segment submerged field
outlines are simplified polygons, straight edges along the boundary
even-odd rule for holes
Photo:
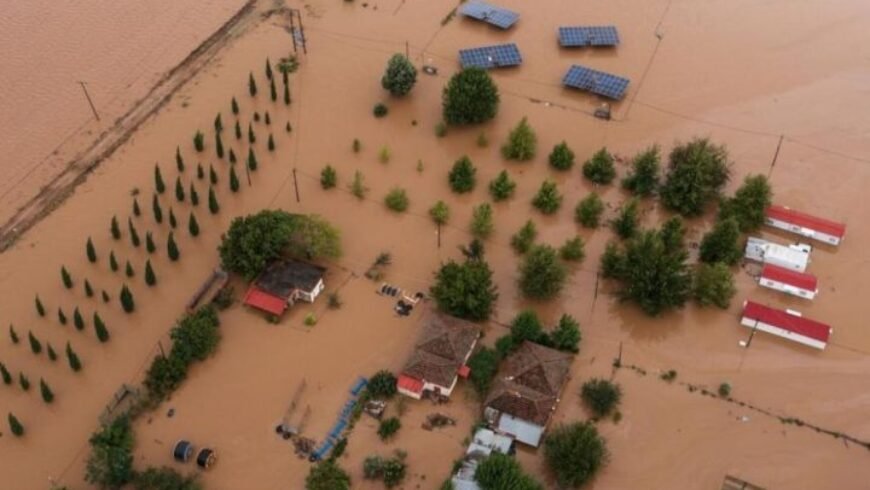
[[[506,169],[518,184],[513,199],[494,204],[495,232],[485,243],[500,294],[493,321],[486,324],[484,342],[490,345],[519,310],[533,307],[549,325],[565,312],[579,319],[584,337],[554,421],[588,419],[577,393],[589,377],[612,377],[623,387],[622,420],[598,423],[611,453],[610,462],[588,488],[643,488],[717,487],[728,473],[767,488],[862,488],[870,475],[867,449],[776,417],[792,418],[869,441],[870,336],[861,325],[863,291],[870,279],[863,243],[870,235],[861,204],[870,172],[866,86],[870,72],[859,64],[870,52],[863,39],[870,22],[870,7],[860,1],[749,4],[720,1],[589,1],[501,2],[523,14],[518,26],[505,33],[458,17],[441,25],[454,3],[393,0],[365,6],[359,1],[287,4],[302,11],[309,51],[290,80],[291,104],[271,100],[263,69],[267,55],[274,62],[292,51],[286,16],[277,14],[251,24],[89,177],[66,202],[0,255],[0,321],[14,325],[22,342],[0,341],[0,359],[14,376],[23,371],[37,387],[25,392],[14,385],[0,387],[2,412],[14,412],[28,430],[23,438],[0,437],[0,467],[10,488],[43,488],[49,479],[82,489],[88,438],[102,409],[122,383],[137,384],[190,297],[218,264],[217,245],[232,218],[267,208],[322,215],[342,231],[344,255],[328,265],[327,292],[339,292],[343,308],[327,311],[324,299],[292,309],[277,325],[238,304],[221,314],[222,342],[215,356],[196,366],[172,398],[136,421],[136,466],[175,466],[169,450],[178,438],[218,448],[219,464],[201,476],[206,488],[301,488],[310,465],[272,431],[302,378],[308,383],[304,403],[313,408],[305,433],[318,440],[330,428],[354,378],[383,369],[399,370],[414,345],[419,307],[410,318],[398,318],[364,273],[380,251],[393,255],[384,279],[407,289],[426,291],[438,266],[470,240],[471,207],[490,200],[485,184]],[[545,160],[554,144],[566,140],[581,163],[603,146],[625,159],[654,143],[668,149],[697,135],[727,145],[733,165],[732,191],[748,173],[769,175],[775,202],[848,223],[848,239],[838,249],[817,248],[810,268],[822,285],[812,304],[760,289],[745,271],[737,272],[738,292],[728,310],[687,308],[654,319],[609,295],[614,285],[596,279],[600,256],[613,231],[581,229],[573,220],[574,205],[594,189],[606,200],[605,220],[629,197],[616,185],[594,188],[579,171],[554,172]],[[361,418],[339,463],[351,473],[355,488],[380,488],[362,477],[362,459],[373,453],[408,452],[406,488],[438,488],[460,455],[480,407],[470,387],[461,384],[449,405],[436,408],[458,418],[457,426],[427,432],[419,424],[434,408],[427,402],[409,402],[398,437],[381,443],[369,418]],[[443,85],[458,68],[457,48],[516,41],[525,59],[522,67],[491,72],[502,96],[494,121],[436,137]],[[573,269],[560,299],[535,304],[523,300],[516,287],[518,260],[509,239],[529,218],[538,225],[538,242],[558,245],[578,233],[586,241],[586,260]],[[749,299],[801,311],[834,327],[831,343],[822,353],[759,333],[748,350],[737,345],[749,332],[738,325],[742,300]],[[613,106],[614,121],[591,118],[598,99],[560,87],[561,75],[574,62],[631,78],[627,98]],[[223,144],[243,161],[250,144],[234,137],[230,98],[239,100],[241,128],[255,130],[258,167],[234,194],[228,187],[229,164],[215,156],[212,125],[218,111],[225,126]],[[616,24],[623,41],[617,50],[599,52],[559,50],[555,26],[574,23]],[[438,76],[422,74],[406,99],[391,99],[379,84],[384,64],[407,44],[413,62],[438,66]],[[523,116],[538,134],[538,156],[527,163],[506,162],[498,149]],[[156,162],[168,186],[160,199],[166,215],[171,204],[180,224],[175,234],[182,258],[171,262],[164,251],[170,225],[153,223],[151,203]],[[469,194],[453,195],[447,183],[448,169],[464,154],[476,165],[478,186]],[[63,355],[55,362],[29,352],[27,331],[61,352],[68,341],[82,359],[83,371],[72,373]],[[546,178],[554,180],[565,200],[558,213],[544,217],[529,202]],[[153,256],[129,243],[127,221],[136,189],[143,216],[131,217],[143,239],[150,230],[159,248]],[[216,168],[219,214],[207,210],[207,178],[196,179],[196,163]],[[383,206],[383,195],[397,185],[408,191],[409,211],[398,215]],[[552,486],[538,453],[520,449],[518,456],[524,468]],[[199,188],[199,207],[175,200],[174,186],[177,176]],[[713,390],[727,380],[734,399],[774,415],[692,391],[686,384]],[[438,199],[449,203],[453,215],[439,235],[427,212]],[[658,225],[668,214],[652,199],[642,201],[644,226]],[[57,322],[59,306],[70,316],[77,305],[87,322],[84,332]],[[116,297],[125,282],[135,292],[136,312],[122,313]],[[357,169],[364,175],[368,196],[359,201],[346,188]],[[99,344],[91,329],[95,310],[110,328],[111,341]],[[711,214],[690,222],[689,242],[697,242],[713,222]],[[318,178],[326,163],[338,170],[338,187],[324,192]],[[38,379],[49,382],[57,399],[50,406],[39,399]],[[145,259],[151,259],[159,283],[151,289],[143,281]],[[205,152],[196,153],[191,139],[198,129],[207,134]],[[124,237],[114,242],[108,229],[112,216],[118,217]],[[91,265],[85,255],[86,238],[92,237],[99,259]],[[76,283],[67,290],[58,276],[64,264]],[[192,211],[202,231],[193,238],[186,229]],[[113,273],[107,264],[110,249],[118,256],[122,270]],[[376,120],[371,107],[386,102],[390,114]],[[257,77],[258,96],[248,94],[248,73]],[[33,309],[37,293],[48,312],[43,319]],[[658,379],[660,371],[677,370],[673,384]],[[176,171],[176,145],[184,155],[185,171]],[[302,324],[310,310],[320,318],[313,328]],[[252,121],[254,112],[270,114],[271,124]],[[98,293],[91,299],[82,290],[85,277]],[[126,259],[136,268],[134,278],[123,277]],[[611,368],[621,350],[623,365],[640,369]],[[765,230],[761,235],[784,242],[791,239]],[[389,162],[379,159],[383,147],[389,147]],[[482,132],[490,145],[476,144]],[[276,151],[266,148],[272,133]]]

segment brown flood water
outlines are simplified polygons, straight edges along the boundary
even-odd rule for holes
[[[282,16],[273,16],[232,43],[88,179],[69,200],[0,257],[0,324],[14,323],[22,339],[30,330],[59,350],[70,340],[84,361],[85,371],[73,376],[61,358],[54,364],[3,338],[0,358],[14,374],[23,370],[33,382],[44,376],[58,397],[47,407],[34,390],[0,389],[0,412],[16,412],[29,431],[24,439],[0,438],[0,470],[10,488],[45,488],[49,477],[81,489],[87,442],[99,412],[122,382],[137,382],[187,300],[217,262],[216,244],[232,217],[268,207],[322,214],[343,230],[345,255],[330,267],[327,291],[339,291],[345,305],[338,311],[325,310],[325,301],[294,309],[276,326],[238,305],[222,315],[223,342],[215,356],[195,368],[173,397],[137,423],[136,466],[165,465],[194,472],[170,461],[170,446],[181,437],[219,449],[220,462],[202,478],[207,488],[302,488],[309,466],[272,432],[302,378],[308,385],[303,402],[313,409],[304,433],[318,440],[329,430],[354,378],[381,368],[400,369],[416,338],[415,317],[399,319],[362,273],[381,250],[394,256],[385,279],[412,290],[425,290],[436,267],[466,242],[471,206],[487,200],[486,183],[505,167],[519,182],[514,199],[495,206],[496,229],[486,252],[501,290],[496,319],[507,322],[521,307],[535,307],[550,324],[565,311],[581,320],[584,339],[555,421],[586,419],[576,392],[588,377],[611,376],[611,363],[622,344],[624,362],[648,369],[646,377],[626,369],[614,373],[625,394],[620,423],[601,422],[611,453],[610,463],[588,488],[717,488],[727,473],[771,489],[866,488],[870,451],[686,389],[679,381],[714,388],[728,380],[737,400],[869,441],[870,337],[860,320],[870,271],[863,245],[870,231],[861,206],[868,169],[870,121],[866,118],[869,46],[863,41],[870,24],[870,5],[863,1],[745,2],[721,1],[542,1],[533,8],[518,0],[501,2],[523,13],[517,28],[505,34],[459,18],[440,26],[452,3],[393,0],[362,8],[362,2],[311,2],[302,10],[310,49],[292,80],[293,105],[269,102],[262,60],[279,58],[292,49]],[[571,221],[575,203],[592,190],[576,169],[559,175],[547,168],[546,156],[553,144],[566,139],[581,162],[602,145],[625,157],[655,142],[666,148],[697,134],[727,144],[734,162],[734,189],[746,173],[770,173],[777,201],[849,223],[849,237],[838,250],[816,249],[810,270],[821,280],[821,294],[810,304],[760,290],[746,273],[738,273],[739,292],[729,311],[687,309],[652,320],[610,298],[606,282],[596,290],[595,271],[610,230],[581,230]],[[408,452],[409,488],[435,489],[447,475],[479,410],[470,391],[463,385],[444,410],[457,417],[459,425],[430,433],[418,427],[433,406],[409,402],[399,436],[387,445],[378,440],[371,419],[361,419],[340,462],[354,477],[354,488],[380,488],[362,479],[361,461],[371,453]],[[493,72],[503,96],[498,118],[480,128],[453,131],[444,139],[434,137],[442,85],[456,68],[456,48],[506,41],[518,42],[525,61],[520,69]],[[556,245],[579,232],[586,241],[587,260],[575,270],[561,299],[542,305],[521,301],[514,284],[517,259],[508,245],[510,235],[531,217],[538,223],[540,241]],[[794,308],[835,326],[831,345],[818,353],[761,334],[747,351],[736,344],[748,335],[736,322],[743,298]],[[223,111],[226,146],[243,156],[249,144],[232,136],[230,97],[239,98],[243,128],[256,112],[270,111],[273,124],[255,123],[260,168],[236,195],[227,188],[228,163],[216,160],[210,138],[204,154],[196,154],[189,139],[198,127],[209,134],[216,111]],[[558,87],[562,72],[575,62],[625,75],[633,80],[625,101],[614,106],[615,121],[606,123],[587,116],[597,100]],[[385,60],[407,42],[414,60],[431,60],[441,70],[437,78],[421,74],[409,99],[388,101],[378,82]],[[181,145],[187,165],[182,181],[194,181],[197,160],[218,170],[221,213],[212,217],[204,207],[207,184],[198,181],[200,208],[173,201],[175,145]],[[554,38],[556,25],[587,22],[617,24],[624,43],[614,52],[559,51]],[[140,236],[151,230],[161,249],[151,259],[161,283],[149,290],[140,277],[147,252],[108,236],[111,215],[127,221],[133,189],[139,189],[143,215],[135,219]],[[160,161],[170,190],[161,198],[165,212],[171,203],[179,219],[180,262],[170,263],[162,252],[169,226],[155,224],[150,213],[153,164]],[[539,135],[538,157],[526,165],[503,162],[498,149],[511,127],[525,115]],[[478,166],[478,186],[470,195],[452,196],[446,184],[446,170],[464,153]],[[544,178],[555,179],[566,198],[557,215],[543,218],[527,204]],[[452,205],[451,224],[443,230],[441,248],[425,210],[440,198]],[[385,210],[381,197],[393,186],[406,187],[412,200],[409,212],[399,216]],[[89,322],[85,333],[55,321],[58,305],[69,314],[77,304]],[[114,301],[123,281],[133,285],[138,311],[125,316]],[[89,324],[92,311],[99,311],[113,334],[109,344],[97,344]],[[135,265],[138,275],[130,280],[108,270],[108,250]],[[324,193],[316,179],[326,162],[338,168],[340,187]],[[358,168],[371,191],[362,203],[343,190]],[[523,449],[519,461],[553,488],[538,454]],[[83,295],[83,278],[114,297],[110,306]],[[599,190],[613,209],[627,197],[616,186]],[[88,264],[82,249],[91,235],[101,255],[97,265]],[[64,290],[57,275],[64,263],[76,279],[75,290]],[[185,230],[189,212],[195,212],[203,232],[192,239]],[[372,119],[371,106],[386,99],[391,109],[386,119]],[[257,75],[260,91],[256,100],[247,95],[247,72]],[[48,308],[47,318],[36,317],[32,299],[37,292]],[[649,201],[644,223],[654,225],[663,214]],[[665,384],[657,374],[670,368],[679,371],[677,383]],[[378,150],[387,144],[393,153],[389,164],[378,163]],[[308,310],[321,317],[313,329],[301,324]],[[769,167],[781,133],[786,136],[773,171]],[[484,342],[493,342],[503,328],[489,324]],[[296,201],[291,170],[296,166],[301,203]],[[487,149],[474,145],[481,130],[490,138]],[[707,219],[692,223],[697,238],[710,223]],[[271,131],[278,149],[270,155],[264,144]],[[359,155],[350,150],[354,137],[364,144]],[[39,131],[61,138],[61,133],[36,123]],[[23,127],[13,126],[6,133],[28,137]],[[25,98],[35,89],[15,83]]]

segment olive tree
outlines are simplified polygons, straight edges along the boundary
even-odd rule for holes
[[[443,118],[448,124],[455,125],[475,124],[487,121],[493,118],[497,113],[500,100],[497,87],[488,73],[480,68],[473,67],[464,69],[452,76],[443,92]]]
[[[417,70],[405,55],[395,54],[389,60],[383,76],[381,80],[382,87],[390,92],[393,96],[403,96],[410,92],[416,82]]]

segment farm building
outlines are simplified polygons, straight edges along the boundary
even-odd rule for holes
[[[803,318],[800,313],[792,310],[782,310],[776,309],[750,301],[745,301],[741,321],[741,325],[762,331],[818,349],[824,349],[832,332],[832,328],[828,325],[814,320]]]
[[[745,258],[752,260],[774,265],[787,269],[799,272],[804,272],[809,264],[811,247],[805,244],[797,244],[785,246],[754,237],[748,237],[745,253]]]
[[[774,265],[770,264],[765,264],[759,279],[759,284],[764,287],[787,293],[794,296],[812,300],[818,292],[818,281],[816,277],[810,274],[798,272]]]
[[[255,280],[246,293],[244,299],[244,304],[266,312],[279,317],[289,307],[299,301],[313,303],[319,294],[325,289],[323,278],[327,269],[308,263],[295,260],[283,260],[274,262]]]
[[[423,317],[421,337],[398,379],[397,386],[400,393],[419,400],[426,394],[449,397],[455,386],[459,376],[466,377],[470,374],[466,363],[472,352],[480,335],[480,329],[474,324],[430,309]]]
[[[491,430],[483,428],[477,430],[456,473],[451,479],[454,490],[481,490],[474,477],[479,463],[495,451],[504,454],[513,454],[514,450],[512,437],[495,433]]]
[[[490,427],[499,432],[513,436],[518,441],[534,447],[538,446],[554,411],[560,399],[561,392],[568,379],[568,374],[573,355],[526,341],[516,351],[508,355],[502,363],[491,390],[484,404],[484,418]]]
[[[766,224],[773,227],[833,245],[839,245],[845,235],[846,228],[844,224],[817,217],[783,206],[771,206],[766,211]]]

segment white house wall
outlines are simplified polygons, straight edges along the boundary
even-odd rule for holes
[[[817,291],[812,291],[796,287],[792,285],[777,281],[762,277],[758,283],[762,286],[802,298],[811,300],[815,298]]]
[[[768,333],[818,349],[822,350],[826,347],[826,343],[806,336],[795,333],[785,329],[746,317],[742,317],[741,321],[741,325]]]

